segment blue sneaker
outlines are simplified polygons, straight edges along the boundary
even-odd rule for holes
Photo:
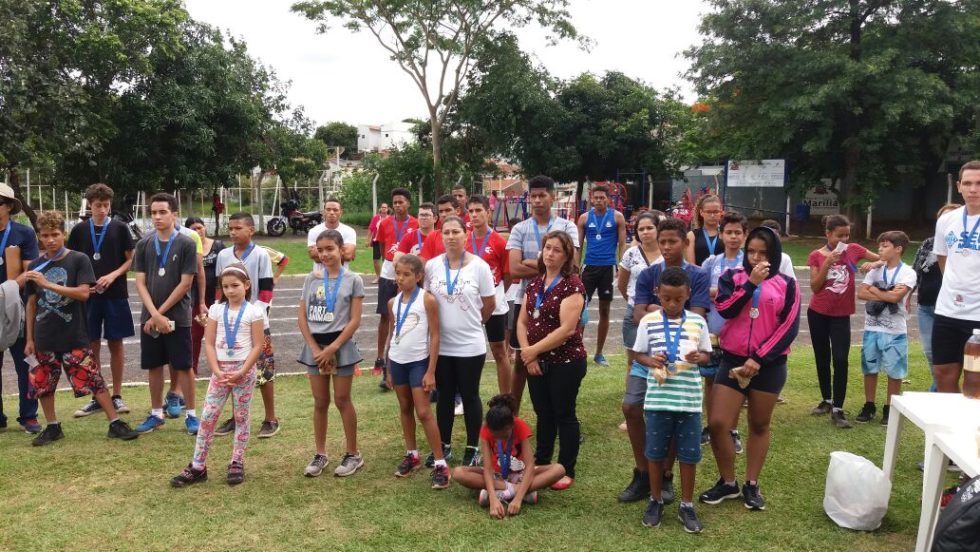
[[[165,422],[164,420],[150,413],[145,420],[140,425],[135,428],[136,432],[141,434],[148,433],[163,426]]]
[[[606,359],[603,354],[599,353],[594,356],[594,362],[598,365],[602,367],[609,367],[609,363]]]
[[[185,419],[185,425],[187,430],[190,435],[197,435],[200,425],[199,419],[195,416],[187,416]]]
[[[169,418],[175,418],[179,417],[181,410],[180,402],[181,398],[180,396],[173,392],[168,392],[166,396],[165,415]]]
[[[38,422],[36,418],[31,418],[21,422],[21,425],[25,432],[29,434],[37,434],[41,432],[43,428]]]

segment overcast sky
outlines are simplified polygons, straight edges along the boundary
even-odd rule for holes
[[[316,35],[315,24],[289,11],[292,0],[184,0],[193,19],[206,22],[245,40],[251,55],[275,70],[281,80],[292,82],[289,95],[291,103],[304,106],[308,116],[321,125],[330,121],[343,121],[352,124],[380,124],[412,117],[426,117],[424,100],[412,81],[387,54],[370,33],[354,34],[336,24],[326,35]],[[694,100],[692,88],[680,75],[689,64],[679,53],[698,41],[697,27],[700,14],[708,9],[706,2],[698,0],[571,0],[572,21],[579,31],[593,39],[594,45],[589,53],[570,43],[549,47],[540,31],[518,30],[523,49],[533,54],[555,77],[568,78],[587,71],[600,75],[609,70],[617,70],[660,89],[678,86],[686,99]]]

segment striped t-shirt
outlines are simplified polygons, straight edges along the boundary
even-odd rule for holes
[[[647,388],[644,404],[644,411],[701,412],[702,404],[702,384],[698,366],[681,360],[689,351],[696,350],[708,352],[712,350],[707,323],[703,317],[690,311],[685,311],[686,317],[681,334],[676,373],[669,375],[662,385],[650,374],[647,381]],[[651,356],[659,352],[666,352],[666,346],[662,311],[655,311],[644,316],[639,323],[634,351]],[[681,318],[669,319],[672,340],[676,334],[676,328],[681,322]]]

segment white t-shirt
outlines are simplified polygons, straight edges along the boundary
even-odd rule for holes
[[[866,315],[864,330],[899,335],[907,334],[907,319],[908,315],[904,298],[897,303],[898,311],[893,314],[888,307],[877,316]],[[881,267],[867,272],[862,284],[873,286],[877,282],[883,282],[887,279],[887,284],[904,285],[908,287],[909,292],[914,289],[917,281],[917,275],[912,267],[903,263],[899,266],[897,276],[894,268]]]
[[[445,268],[445,253],[432,259],[425,266],[425,288],[434,295],[439,305],[440,335],[440,354],[458,357],[471,357],[485,354],[487,349],[481,312],[484,297],[496,296],[492,272],[486,262],[468,253],[466,257],[468,261],[459,271],[450,270],[450,280],[456,280],[452,296],[448,295]]]
[[[795,280],[797,279],[795,273],[794,266],[793,268],[792,260],[788,254],[782,253],[780,266],[779,268],[779,272]]]
[[[269,322],[266,313],[267,304],[259,300],[259,280],[265,278],[272,279],[273,275],[271,259],[265,249],[257,245],[253,247],[244,261],[238,258],[233,251],[235,246],[232,244],[218,253],[215,263],[215,275],[220,275],[222,270],[234,262],[241,262],[245,265],[250,281],[250,294],[248,298],[249,302],[259,307],[263,314],[265,328],[269,329]]]
[[[961,207],[945,214],[937,220],[933,251],[938,256],[946,256],[946,261],[941,288],[936,302],[935,313],[947,317],[972,321],[980,321],[980,288],[977,277],[980,272],[980,234],[970,234],[980,219],[980,215],[968,216],[965,230],[963,217],[967,208]]]
[[[662,256],[658,254],[653,258],[649,259],[649,264],[645,260],[640,246],[632,246],[624,253],[619,266],[630,274],[627,287],[627,306],[632,308],[635,294],[636,283],[641,272],[646,268],[662,260]]]
[[[340,233],[344,241],[345,246],[351,244],[357,245],[357,238],[356,231],[351,227],[342,223],[338,223],[336,230]],[[315,247],[318,236],[327,228],[326,223],[320,223],[312,228],[308,233],[307,240],[307,247]],[[318,262],[313,262],[313,270],[318,273],[322,274],[323,270],[323,265]],[[346,269],[350,263],[344,262],[342,266]]]
[[[265,320],[264,311],[258,307],[248,302],[243,303],[244,312],[233,343],[232,356],[227,355],[229,349],[225,327],[224,318],[225,310],[228,305],[222,302],[213,304],[209,309],[208,314],[209,319],[217,322],[217,330],[215,340],[215,346],[219,361],[245,361],[252,347],[251,324],[257,320]],[[228,315],[229,326],[233,329],[240,310],[229,310]]]
[[[397,337],[393,329],[389,347],[388,356],[390,360],[402,364],[420,361],[429,357],[429,325],[424,301],[426,293],[424,290],[420,290],[410,308],[406,309],[406,304],[402,303],[402,292],[397,293],[393,307],[392,320],[397,321],[400,304],[401,314],[405,317]]]

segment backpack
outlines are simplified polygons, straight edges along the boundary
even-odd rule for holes
[[[954,552],[980,551],[980,475],[961,486],[959,491],[942,512],[937,522],[933,540],[932,552]]]

